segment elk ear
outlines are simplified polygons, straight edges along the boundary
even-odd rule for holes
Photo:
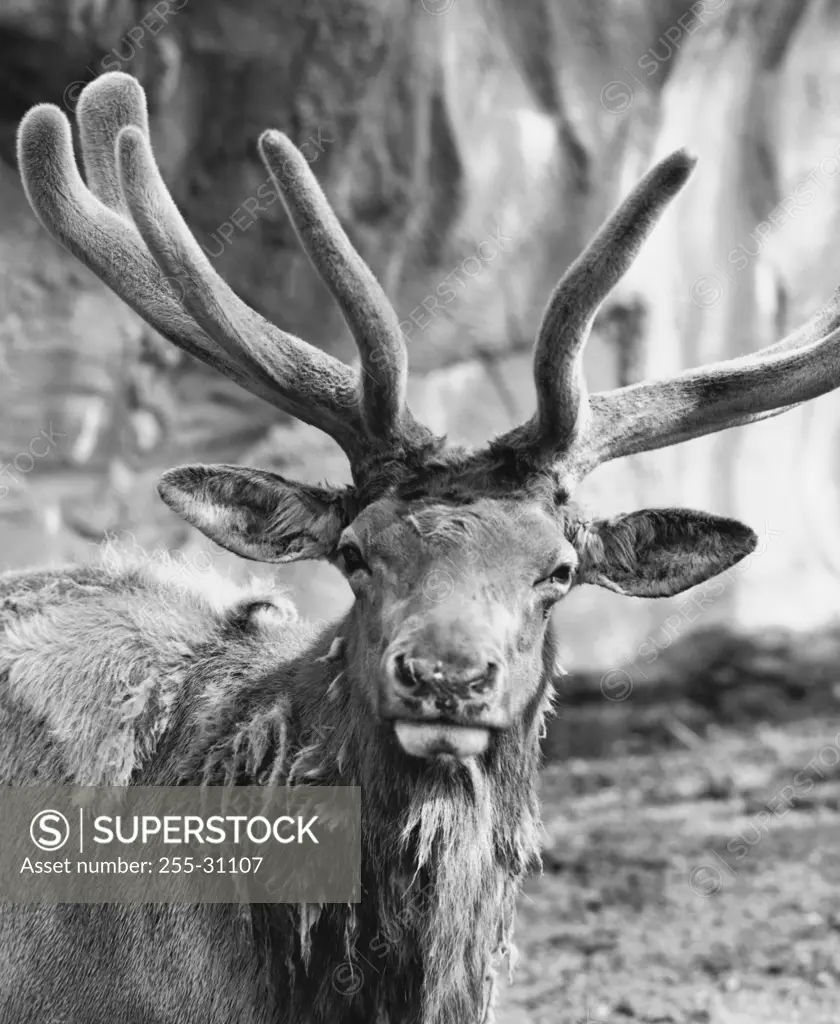
[[[593,522],[587,530],[580,555],[579,579],[626,595],[642,597],[662,597],[673,596],[726,570],[756,549],[757,536],[753,531],[738,521],[683,509],[642,510],[641,511]]]
[[[157,485],[159,494],[165,503],[184,519],[221,546],[244,558],[264,562],[282,562],[326,557],[332,553],[348,518],[344,503],[348,493],[289,481],[267,471],[228,465],[196,465],[173,469],[162,476]]]

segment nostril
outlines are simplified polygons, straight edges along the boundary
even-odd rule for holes
[[[425,658],[402,653],[392,657],[392,677],[398,689],[416,696],[424,694],[435,694],[440,697],[449,694],[462,698],[487,695],[496,687],[501,670],[496,662],[484,662],[480,667],[474,662],[470,665],[455,665],[438,657]]]
[[[394,662],[395,668],[395,675],[397,680],[404,689],[413,689],[417,687],[419,683],[419,679],[415,673],[413,665],[410,659],[407,660],[404,655],[401,654],[396,657]]]

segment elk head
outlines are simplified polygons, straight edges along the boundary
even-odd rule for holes
[[[751,356],[591,396],[583,378],[582,352],[598,307],[628,267],[664,209],[689,178],[694,160],[679,150],[654,167],[619,207],[556,287],[542,319],[535,350],[536,411],[529,421],[475,451],[451,445],[414,420],[406,402],[407,356],[398,317],[336,219],[303,156],[283,133],[267,131],[258,147],[303,246],[343,311],[360,351],[359,372],[266,321],[241,301],[219,277],[192,236],[161,179],[150,147],[144,95],[136,80],[113,72],[86,87],[77,108],[87,186],[74,161],[70,123],[56,107],[33,108],[20,127],[19,162],[29,202],[46,228],[161,334],[281,410],[325,431],[341,445],[352,467],[353,486],[334,490],[295,483],[268,472],[233,466],[193,466],[166,472],[158,487],[164,502],[214,541],[245,558],[266,562],[329,559],[343,571],[356,597],[345,634],[359,697],[405,753],[419,757],[481,755],[495,735],[529,728],[545,692],[553,655],[549,612],[575,585],[593,584],[635,597],[672,596],[730,567],[755,548],[755,534],[739,522],[687,510],[667,509],[633,512],[610,519],[588,519],[570,498],[582,476],[607,460],[672,444],[774,414],[833,389],[840,379],[836,302],[784,341]]]

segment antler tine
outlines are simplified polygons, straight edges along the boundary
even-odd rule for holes
[[[226,372],[229,365],[227,358],[217,358],[216,350],[171,295],[158,268],[144,248],[133,226],[95,198],[82,181],[74,160],[71,128],[64,114],[55,105],[43,104],[32,108],[21,122],[18,135],[18,161],[25,193],[34,212],[48,232],[161,333],[189,351]]]
[[[376,278],[354,248],[329,205],[319,184],[303,155],[285,134],[278,131],[266,131],[259,140],[259,150],[302,245],[315,268],[337,301],[354,336],[360,353],[362,372],[362,408],[365,425],[370,435],[386,439],[400,435],[406,411],[406,395],[408,368],[407,350],[399,328],[399,319]]]
[[[588,401],[583,369],[583,350],[598,308],[635,259],[643,243],[667,206],[686,183],[696,162],[685,150],[678,150],[657,164],[641,181],[606,222],[586,249],[567,271],[553,292],[543,316],[536,345],[534,367],[538,406],[534,419],[520,430],[538,452],[550,459],[567,450],[586,430]]]
[[[677,444],[684,441],[787,412],[800,404],[840,387],[840,289],[829,303],[801,327],[778,342],[755,353],[692,370],[665,381],[649,381],[592,396],[593,425],[581,464],[585,471],[611,459]]]
[[[356,396],[355,377],[351,370],[319,349],[275,327],[244,303],[216,272],[187,227],[163,181],[146,137],[131,125],[121,130],[117,146],[119,175],[123,193],[137,229],[160,267],[181,286],[184,305],[200,326],[232,357],[252,360],[272,382],[276,403],[296,417],[327,430],[351,456],[356,453],[362,428]]]
[[[121,191],[116,162],[116,142],[120,129],[133,124],[148,138],[149,126],[145,95],[137,80],[127,74],[117,73],[113,77],[105,76],[88,85],[81,94],[76,110],[87,186],[99,200],[125,218],[129,218],[129,212]]]
[[[70,122],[55,105],[37,105],[24,118],[19,129],[18,156],[24,188],[32,208],[47,230],[154,328],[179,347],[228,376],[245,389],[334,437],[353,460],[363,448],[364,433],[356,395],[356,376],[348,366],[266,322],[237,298],[199,254],[204,295],[215,290],[219,320],[205,314],[188,295],[187,309],[201,313],[201,327],[176,298],[170,283],[182,286],[181,272],[166,274],[147,250],[139,232],[124,214],[128,209],[114,148],[120,130],[146,151],[157,182],[156,198],[165,197],[158,205],[172,219],[176,238],[188,237],[195,255],[198,249],[159,178],[148,144],[144,93],[134,78],[118,72],[102,76],[84,89],[78,106],[84,159],[93,192],[85,186],[74,160]],[[142,180],[133,179],[135,195],[143,192]],[[245,326],[250,333],[241,339],[236,331]]]

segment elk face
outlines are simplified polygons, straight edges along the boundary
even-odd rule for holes
[[[366,697],[381,721],[393,722],[397,740],[406,752],[418,756],[481,754],[494,731],[506,730],[534,713],[547,677],[542,659],[553,659],[545,644],[550,609],[571,587],[578,561],[574,547],[564,535],[563,520],[535,500],[480,497],[466,504],[445,502],[432,498],[409,501],[387,497],[368,507],[341,534],[335,559],[356,594],[354,635],[364,636],[362,679],[369,681]]]
[[[593,583],[635,596],[670,596],[723,571],[754,548],[755,534],[740,523],[683,510],[649,511],[591,522],[554,487],[530,486],[504,493],[471,493],[467,466],[458,483],[400,486],[359,510],[355,494],[293,484],[269,473],[242,468],[196,466],[167,472],[158,488],[167,503],[216,542],[246,558],[276,563],[301,558],[327,558],[343,572],[356,597],[345,632],[353,685],[373,716],[392,729],[403,752],[418,757],[481,755],[489,747],[493,734],[528,726],[534,717],[555,664],[550,611],[578,583]]]

